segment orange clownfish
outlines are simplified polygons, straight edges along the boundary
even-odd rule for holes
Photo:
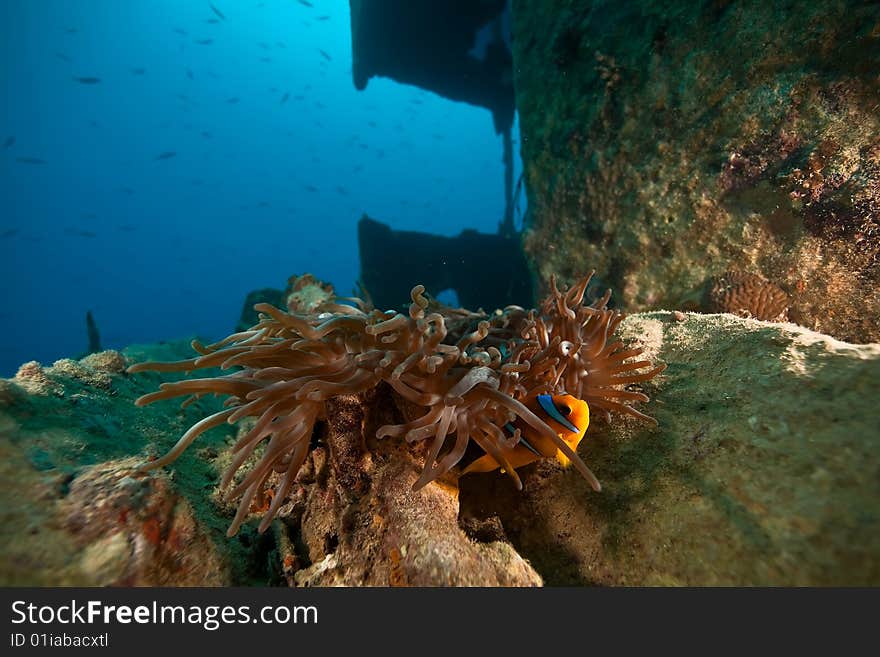
[[[527,406],[532,411],[556,432],[559,437],[575,452],[589,424],[589,408],[587,403],[568,394],[555,395],[543,394],[534,398]],[[517,417],[515,422],[506,424],[503,429],[508,435],[513,436],[516,430],[520,430],[520,439],[514,447],[500,447],[500,452],[514,469],[541,459],[555,457],[564,467],[568,467],[572,461],[557,446],[552,439],[540,433]],[[474,472],[489,472],[502,466],[490,454],[486,454],[473,462],[464,469],[463,474]]]

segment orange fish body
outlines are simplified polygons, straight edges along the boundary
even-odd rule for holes
[[[560,395],[538,395],[526,405],[547,424],[575,451],[589,424],[589,408],[586,402],[567,394]],[[520,430],[520,440],[512,447],[500,447],[500,451],[514,469],[518,468],[543,458],[556,458],[565,468],[570,464],[570,460],[552,441],[518,418],[514,423],[505,426],[506,433],[511,434],[516,430]],[[489,453],[476,460],[466,467],[462,474],[474,472],[488,472],[502,467]]]

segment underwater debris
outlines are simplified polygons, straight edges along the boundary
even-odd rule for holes
[[[88,340],[88,355],[102,351],[100,340],[100,335],[95,321],[91,311],[87,311],[86,316],[86,320]]]
[[[767,321],[788,322],[789,296],[778,286],[757,275],[732,270],[709,280],[703,304],[708,313],[729,313],[743,317]]]
[[[291,276],[288,280],[288,284],[284,294],[285,304],[288,312],[295,314],[316,314],[333,310],[337,299],[333,286],[328,283],[323,283],[308,272],[300,276]]]
[[[464,311],[432,312],[422,286],[413,287],[408,314],[378,310],[354,297],[323,304],[323,314],[288,313],[266,303],[254,305],[261,315],[257,325],[210,345],[191,343],[200,356],[174,363],[148,362],[132,365],[127,371],[189,372],[210,367],[241,368],[228,375],[160,384],[160,389],[137,399],[138,406],[185,395],[184,407],[207,394],[228,395],[224,409],[193,425],[165,456],[142,466],[146,471],[172,463],[206,430],[249,417],[257,418],[255,425],[233,447],[233,458],[220,483],[230,499],[239,499],[238,509],[227,534],[234,536],[255,503],[271,500],[258,530],[265,531],[284,503],[309,452],[314,424],[327,413],[326,403],[335,398],[367,392],[383,382],[409,404],[426,410],[423,415],[405,424],[380,426],[376,437],[403,437],[409,442],[430,440],[429,454],[414,489],[419,489],[456,468],[472,442],[490,456],[521,489],[521,480],[507,455],[519,446],[524,432],[518,428],[508,436],[502,428],[516,422],[556,450],[543,454],[573,465],[597,491],[600,483],[574,450],[578,442],[565,440],[555,427],[531,410],[542,395],[570,395],[609,419],[611,411],[653,421],[629,404],[648,401],[647,395],[622,386],[648,381],[666,368],[638,358],[643,349],[626,347],[612,335],[625,315],[606,308],[611,292],[589,306],[582,303],[592,273],[562,292],[552,279],[550,293],[538,310],[527,311],[515,305],[489,316]],[[268,438],[257,464],[236,480],[239,470]]]

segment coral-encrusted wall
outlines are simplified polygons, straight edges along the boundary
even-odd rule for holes
[[[524,244],[543,282],[553,271],[572,278],[593,267],[615,291],[619,305],[631,310],[662,308],[699,309],[710,277],[739,272],[759,275],[789,295],[788,318],[805,326],[854,342],[880,341],[880,3],[863,1],[804,2],[652,0],[513,0],[515,79],[531,217]]]

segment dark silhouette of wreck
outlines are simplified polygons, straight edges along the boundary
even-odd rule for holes
[[[511,304],[530,306],[533,299],[531,277],[514,224],[513,153],[511,133],[515,111],[509,24],[509,1],[503,0],[350,0],[354,87],[362,91],[371,77],[380,76],[429,90],[447,98],[485,108],[491,112],[496,133],[503,135],[505,210],[496,235],[467,230],[452,238],[411,231],[397,231],[364,215],[359,224],[362,283],[379,307],[395,307],[407,299],[412,285],[419,281],[432,295],[452,287],[463,306],[493,308]]]

